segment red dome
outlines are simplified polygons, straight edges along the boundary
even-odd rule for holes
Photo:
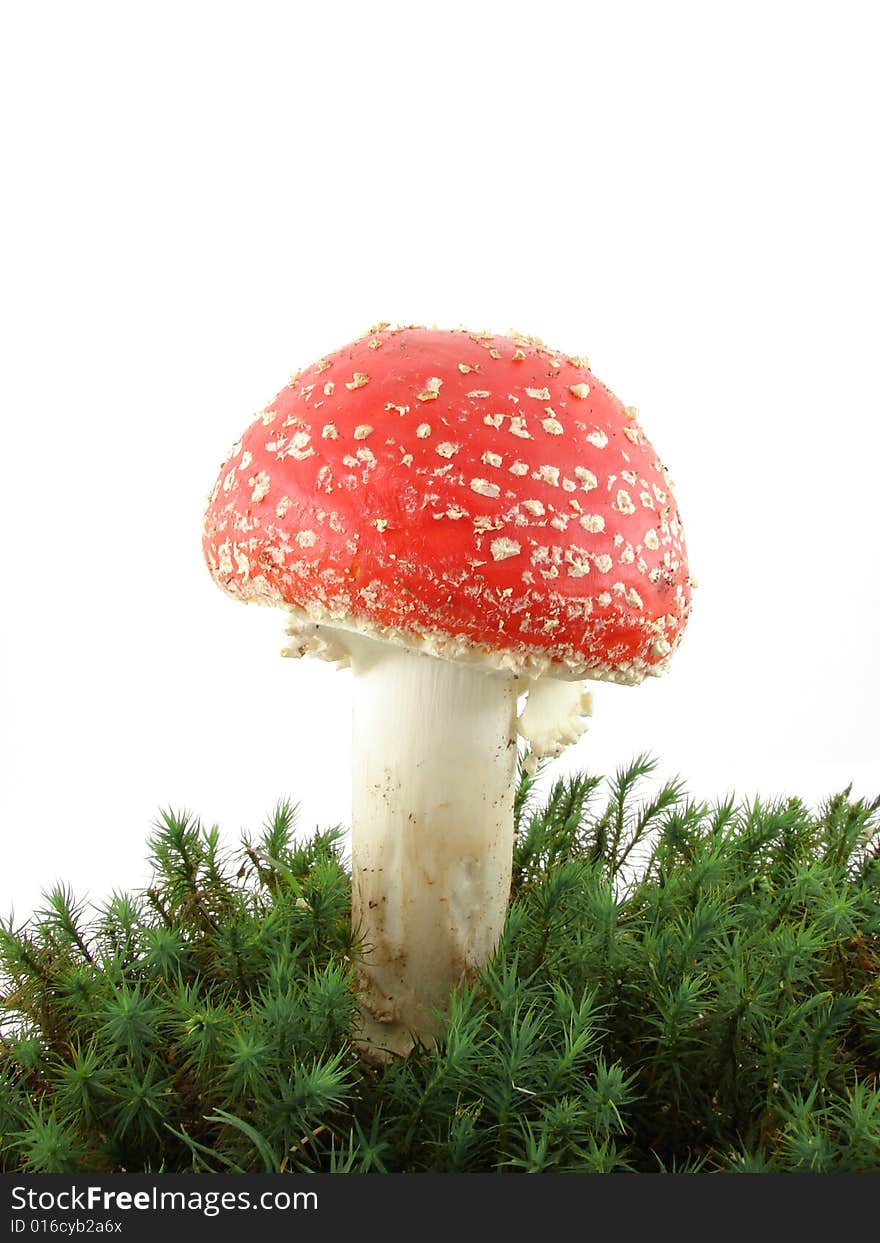
[[[684,535],[664,469],[633,415],[589,370],[585,360],[567,357],[532,339],[429,329],[380,327],[301,372],[252,423],[221,469],[205,515],[204,552],[217,584],[238,598],[302,610],[312,618],[427,647],[441,655],[467,651],[499,667],[636,682],[665,666],[684,629],[691,603]]]

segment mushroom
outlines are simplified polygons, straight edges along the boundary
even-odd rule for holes
[[[530,758],[556,754],[582,734],[590,709],[589,680],[635,684],[666,669],[688,618],[691,587],[680,520],[665,471],[636,418],[590,371],[586,360],[551,350],[536,338],[381,325],[299,373],[257,417],[230,452],[208,501],[203,549],[213,577],[232,597],[285,609],[288,656],[313,655],[353,670],[352,919],[365,947],[357,970],[362,1013],[361,1046],[374,1060],[409,1052],[415,1041],[429,1042],[454,987],[484,966],[498,944],[509,896],[514,828],[513,805],[518,733],[528,741]]]

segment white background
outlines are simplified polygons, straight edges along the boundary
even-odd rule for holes
[[[303,831],[349,819],[349,677],[319,663],[281,661],[278,617],[228,600],[211,582],[199,551],[202,506],[228,447],[292,372],[383,320],[532,332],[560,350],[590,355],[594,372],[640,412],[644,428],[673,474],[698,586],[691,626],[669,676],[635,689],[598,685],[593,729],[559,766],[609,772],[646,748],[701,796],[799,793],[813,802],[852,781],[858,794],[878,793],[878,312],[877,74],[868,3],[538,3],[96,3],[7,5],[0,42],[2,161],[2,723],[0,727],[0,913],[23,920],[57,878],[96,900],[148,881],[144,837],[161,806],[191,809],[235,843],[242,827],[256,828],[281,795],[300,800]]]

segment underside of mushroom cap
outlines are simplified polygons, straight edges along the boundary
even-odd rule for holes
[[[527,682],[548,678],[564,681],[598,680],[627,685],[639,684],[645,674],[627,670],[621,670],[607,663],[566,662],[536,650],[490,647],[471,642],[464,636],[452,636],[438,629],[419,631],[391,626],[382,626],[365,619],[353,620],[349,615],[335,617],[313,604],[305,608],[284,604],[286,614],[285,631],[290,640],[282,649],[283,656],[319,658],[345,669],[351,662],[351,643],[358,638],[389,643],[428,656],[465,663],[488,672],[508,673]],[[646,671],[655,676],[664,673],[671,659],[669,655]]]
[[[666,473],[634,416],[590,372],[585,360],[553,352],[533,338],[382,326],[303,371],[256,418],[222,466],[205,518],[204,551],[215,581],[237,598],[286,608],[304,643],[316,625],[337,627],[448,659],[463,659],[525,677],[591,678],[632,684],[664,670],[688,620],[690,591],[683,532]]]

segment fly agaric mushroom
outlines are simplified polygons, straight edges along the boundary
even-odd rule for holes
[[[409,1052],[415,1039],[428,1040],[454,986],[482,967],[497,945],[510,893],[517,732],[529,741],[532,756],[555,754],[582,733],[590,706],[588,679],[634,684],[664,671],[688,621],[690,588],[681,524],[664,468],[629,409],[592,375],[585,360],[551,350],[533,338],[383,325],[304,370],[259,414],[229,454],[208,502],[203,549],[213,577],[232,597],[286,609],[289,656],[315,655],[353,670],[352,917],[366,947],[359,968],[364,1050],[375,1058]],[[517,718],[517,700],[525,692],[527,705]]]

